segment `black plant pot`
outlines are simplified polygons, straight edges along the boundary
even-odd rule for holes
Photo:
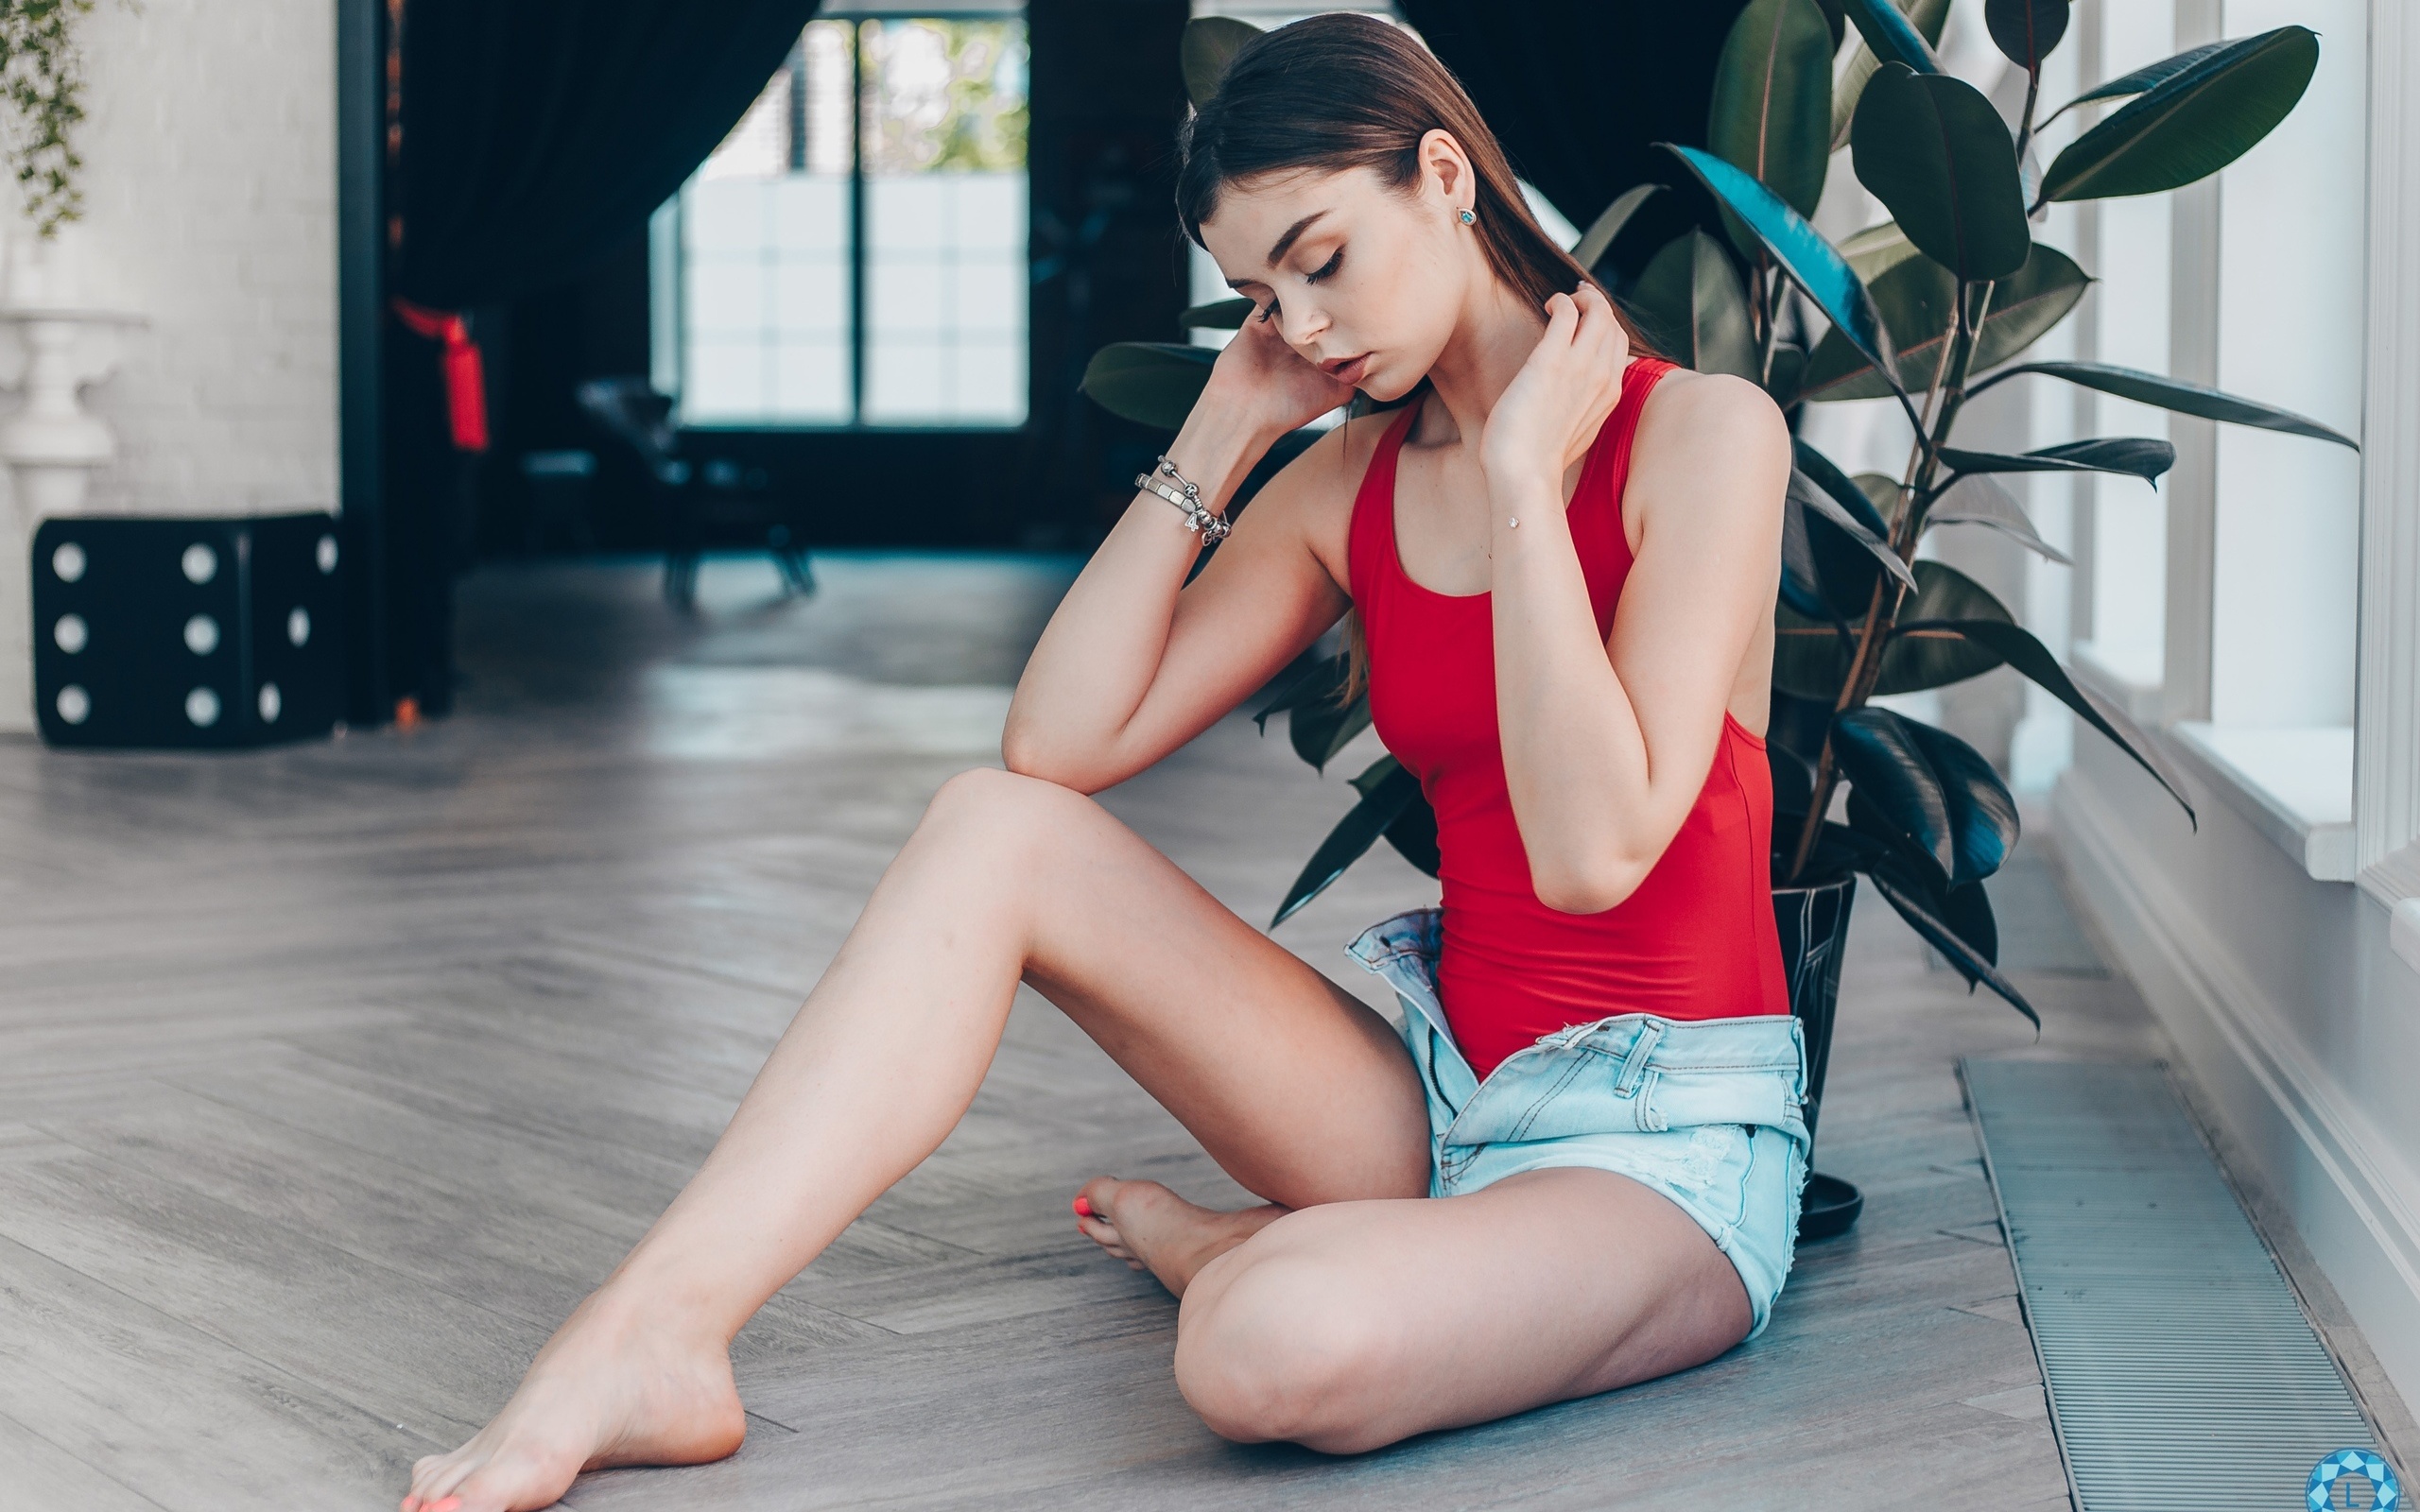
[[[1817,1127],[1856,884],[1854,873],[1835,880],[1799,886],[1774,887],[1772,895],[1791,1008],[1801,1022],[1808,1057],[1808,1091],[1804,1112],[1811,1145]],[[1853,1184],[1817,1171],[1808,1176],[1797,1236],[1802,1244],[1846,1233],[1861,1213],[1862,1196]]]

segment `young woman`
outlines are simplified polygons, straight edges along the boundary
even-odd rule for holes
[[[1753,386],[1641,357],[1607,297],[1533,223],[1497,145],[1452,77],[1412,40],[1373,19],[1328,14],[1255,39],[1187,129],[1178,199],[1184,225],[1255,306],[1153,479],[1132,503],[1057,610],[1017,688],[998,769],[971,770],[942,787],[690,1186],[545,1347],[498,1418],[459,1451],[420,1462],[404,1512],[486,1512],[549,1505],[585,1466],[693,1463],[730,1454],[744,1434],[726,1346],[752,1314],[947,1135],[975,1096],[1021,980],[1071,1015],[1266,1206],[1212,1212],[1152,1183],[1097,1178],[1074,1200],[1080,1230],[1182,1297],[1173,1370],[1185,1398],[1219,1435],[1350,1453],[1704,1363],[1762,1329],[1791,1261],[1806,1160],[1803,1041],[1786,1003],[1768,882],[1771,795],[1762,747],[1789,438],[1777,410]],[[1402,1032],[1220,904],[1089,799],[1191,740],[1352,610],[1357,610],[1377,732],[1421,780],[1439,816],[1444,904],[1374,927],[1353,948],[1403,999]],[[1358,391],[1401,409],[1335,427],[1269,484],[1196,582],[1184,576],[1236,483],[1273,441]]]

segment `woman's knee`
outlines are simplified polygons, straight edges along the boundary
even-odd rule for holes
[[[1072,816],[1092,806],[1090,799],[1058,784],[992,767],[977,767],[959,773],[943,783],[930,801],[919,828],[919,835],[997,844],[1064,831]]]
[[[1343,1263],[1281,1253],[1256,1262],[1244,1259],[1245,1246],[1219,1263],[1241,1262],[1198,1310],[1189,1305],[1181,1316],[1174,1368],[1180,1390],[1212,1431],[1237,1442],[1288,1441],[1330,1452],[1357,1452],[1392,1441],[1375,1424],[1382,1394],[1403,1387],[1392,1378],[1404,1320],[1381,1314]]]

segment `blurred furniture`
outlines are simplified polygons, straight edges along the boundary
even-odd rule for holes
[[[36,713],[44,742],[60,747],[250,747],[329,734],[344,704],[337,521],[326,513],[255,518],[69,517],[45,521],[35,533],[31,557]]]
[[[795,539],[769,488],[768,473],[722,456],[690,457],[671,419],[671,400],[654,390],[643,376],[587,380],[576,389],[578,404],[605,432],[634,454],[649,480],[666,530],[665,596],[682,613],[694,610],[696,576],[700,554],[709,541],[732,532],[758,533],[781,575],[785,593],[812,594],[816,586],[804,546]]]
[[[593,552],[596,545],[588,517],[591,488],[596,466],[596,455],[584,450],[547,450],[523,453],[519,464],[527,505],[524,531],[524,549],[533,557],[544,549],[549,537],[567,538],[577,551]]]

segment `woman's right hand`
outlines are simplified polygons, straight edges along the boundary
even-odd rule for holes
[[[1275,322],[1249,316],[1232,341],[1219,352],[1199,408],[1244,420],[1257,435],[1272,441],[1351,400],[1357,390],[1328,375],[1288,345]]]

